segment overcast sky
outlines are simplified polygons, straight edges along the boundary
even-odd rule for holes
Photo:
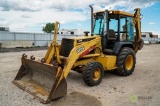
[[[0,26],[8,26],[10,29],[10,31],[27,32],[42,32],[42,27],[48,22],[52,22],[59,21],[61,24],[61,28],[68,29],[79,29],[90,30],[90,9],[87,5],[91,5],[94,7],[94,11],[96,11],[108,9],[115,9],[132,12],[134,8],[141,8],[141,12],[143,16],[142,23],[142,31],[152,31],[156,34],[160,34],[160,0],[107,0],[0,0]]]

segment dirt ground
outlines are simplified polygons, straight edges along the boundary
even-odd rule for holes
[[[43,50],[47,50],[49,48],[47,47],[19,47],[15,48],[0,48],[0,53],[13,52],[27,51],[34,51]]]
[[[17,73],[18,70],[21,64],[20,60],[21,56],[24,52],[30,56],[35,55],[37,59],[42,58],[45,54],[46,50],[34,51],[11,52],[7,53],[0,53],[0,106],[160,106],[160,45],[145,45],[143,49],[137,53],[137,60],[136,67],[134,72],[131,76],[125,77],[118,76],[110,73],[106,72],[102,81],[100,85],[92,87],[88,87],[84,82],[81,74],[72,71],[67,78],[68,89],[67,96],[59,100],[53,102],[49,104],[42,104],[36,99],[32,96],[15,86],[12,82]]]

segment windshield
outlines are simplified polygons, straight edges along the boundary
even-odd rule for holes
[[[102,35],[104,31],[104,18],[101,14],[100,16],[95,16],[94,29],[94,35]]]

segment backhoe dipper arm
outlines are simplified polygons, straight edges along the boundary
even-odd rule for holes
[[[135,11],[133,19],[133,24],[135,28],[136,32],[135,43],[134,42],[135,48],[135,52],[137,52],[137,51],[142,49],[143,45],[143,41],[141,37],[141,17],[140,8],[136,8]]]
[[[136,31],[136,41],[140,41],[141,39],[141,20],[140,22],[141,18],[140,15],[141,17],[140,9],[138,8],[135,9],[134,17],[133,22],[134,20],[134,24]]]

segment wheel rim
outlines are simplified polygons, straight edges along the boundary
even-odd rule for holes
[[[98,68],[97,67],[93,73],[93,78],[95,81],[99,80],[99,79],[101,75],[101,70]]]
[[[125,66],[127,70],[131,70],[133,66],[133,56],[132,55],[128,55],[125,61]]]

